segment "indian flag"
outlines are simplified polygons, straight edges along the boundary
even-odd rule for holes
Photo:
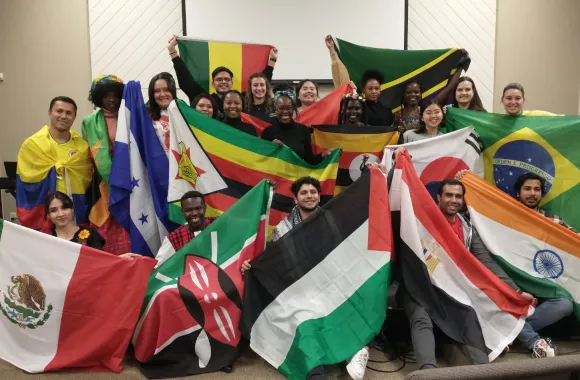
[[[466,200],[472,222],[488,248],[505,271],[521,288],[537,297],[564,297],[573,301],[575,317],[580,320],[580,236],[523,205],[499,189],[469,172],[462,180],[466,187]]]
[[[212,85],[212,81],[211,74],[214,69],[220,66],[225,66],[233,72],[233,84],[232,88],[241,91],[245,91],[249,77],[254,73],[262,71],[268,63],[269,53],[272,47],[268,45],[213,41],[198,40],[180,37],[178,40],[178,44],[180,55],[188,68],[191,74],[201,86],[209,92],[215,91]]]
[[[0,358],[30,373],[36,373],[67,368],[121,372],[121,364],[139,314],[139,309],[145,294],[148,278],[155,264],[154,260],[143,258],[129,260],[32,230],[0,219],[0,319]],[[79,238],[87,238],[91,230],[86,230],[79,233]]]

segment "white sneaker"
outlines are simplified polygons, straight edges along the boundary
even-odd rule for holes
[[[366,368],[367,363],[369,358],[369,352],[367,347],[365,347],[359,351],[352,357],[350,361],[346,367],[347,371],[352,379],[357,380],[363,380]]]
[[[536,341],[532,350],[533,351],[532,356],[534,358],[539,358],[552,357],[556,356],[554,348],[544,339],[540,339]]]

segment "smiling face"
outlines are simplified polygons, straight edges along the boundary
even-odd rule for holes
[[[213,117],[213,112],[214,112],[212,103],[209,99],[205,98],[201,98],[198,102],[195,107],[196,110],[210,117]]]
[[[441,123],[443,119],[443,113],[441,107],[436,104],[431,104],[423,111],[422,118],[427,128],[437,128]]]
[[[363,93],[366,99],[373,102],[378,100],[381,92],[380,84],[378,80],[374,79],[369,79],[365,84],[363,89]]]
[[[183,217],[187,221],[190,231],[197,231],[202,230],[205,224],[205,215],[206,207],[205,203],[203,199],[198,197],[188,198],[182,201],[181,206]]]
[[[232,86],[232,78],[228,72],[224,71],[217,73],[213,80],[213,85],[216,90],[217,93],[222,94],[226,93],[227,91],[231,90]]]
[[[266,81],[264,78],[258,77],[257,78],[253,78],[251,82],[251,91],[254,98],[258,100],[264,99],[266,95],[267,89],[266,85]]]
[[[346,122],[350,124],[356,124],[361,121],[360,120],[362,113],[362,107],[360,101],[354,99],[350,99],[347,104],[345,112],[346,118]]]
[[[404,94],[404,104],[407,106],[414,107],[418,105],[421,99],[421,90],[419,84],[415,83],[410,83],[405,87]]]
[[[539,204],[542,199],[542,190],[541,181],[537,179],[527,179],[523,184],[519,193],[516,194],[519,201],[526,206],[533,209],[537,208]]]
[[[62,101],[56,101],[48,113],[51,123],[51,127],[61,132],[69,131],[76,117],[76,111],[74,105],[70,103]]]
[[[524,97],[522,93],[519,89],[508,89],[504,94],[502,98],[502,103],[507,114],[510,115],[518,115],[522,112],[524,104]]]
[[[293,104],[291,99],[285,96],[281,96],[277,101],[275,107],[275,111],[277,118],[280,123],[286,124],[291,123],[294,110]]]
[[[236,119],[240,117],[242,109],[242,99],[240,95],[234,92],[232,92],[227,94],[224,98],[224,102],[223,106],[224,110],[224,114],[229,118]]]
[[[474,95],[472,82],[465,80],[457,85],[455,96],[457,101],[460,106],[468,107]]]
[[[309,184],[305,184],[300,187],[295,199],[295,202],[300,209],[306,212],[314,211],[318,206],[320,202],[320,196],[318,190],[313,185]]]
[[[456,215],[463,206],[464,200],[463,188],[459,185],[445,185],[442,190],[442,195],[437,195],[438,203],[439,207],[443,214],[448,217]]]
[[[309,106],[313,104],[317,100],[318,94],[316,87],[314,83],[310,81],[306,81],[299,90],[298,97],[301,103],[305,106]]]
[[[173,99],[173,95],[171,93],[168,88],[167,81],[164,79],[158,79],[154,85],[154,100],[157,104],[162,110],[166,110]]]
[[[72,222],[74,209],[70,208],[65,208],[62,201],[56,198],[50,202],[48,210],[48,217],[53,224],[58,228],[62,228],[66,226]]]

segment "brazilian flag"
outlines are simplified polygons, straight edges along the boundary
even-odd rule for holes
[[[515,195],[513,188],[515,180],[521,175],[527,172],[536,173],[546,180],[545,195],[539,207],[559,216],[576,229],[580,228],[580,214],[577,210],[580,205],[580,150],[578,144],[580,140],[580,116],[514,116],[448,108],[445,121],[447,131],[453,131],[472,125],[480,137],[483,145],[485,179],[510,195]]]

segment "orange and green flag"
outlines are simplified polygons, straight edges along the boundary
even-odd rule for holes
[[[211,74],[214,69],[220,66],[225,66],[233,72],[233,84],[232,88],[239,91],[245,91],[249,77],[254,73],[262,71],[268,62],[271,45],[253,44],[234,42],[228,42],[197,40],[180,37],[178,41],[179,52],[182,59],[197,82],[210,93],[216,90],[212,86]]]

